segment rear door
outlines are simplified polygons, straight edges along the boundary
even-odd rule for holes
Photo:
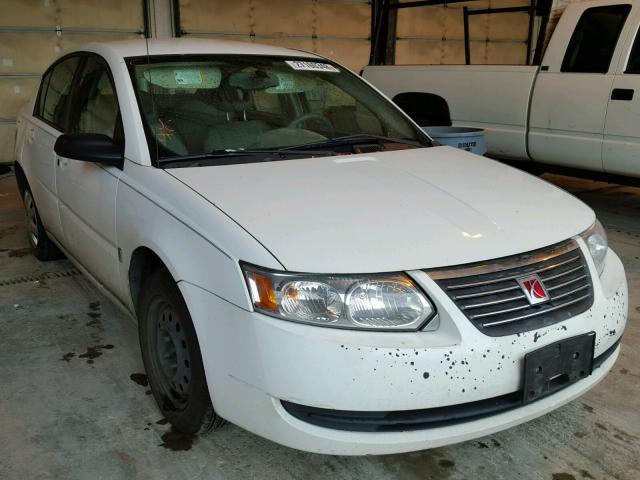
[[[115,216],[116,194],[119,178],[122,172],[120,168],[58,157],[57,162],[56,179],[59,196],[60,216],[64,233],[64,243],[69,251],[97,280],[114,293],[119,292],[119,265],[116,238]],[[122,124],[116,91],[108,65],[102,58],[96,55],[87,55],[73,90],[73,104],[69,114],[69,133],[98,133],[106,135],[120,143],[124,149],[124,142]]]
[[[80,63],[80,58],[77,54],[64,58],[55,63],[44,75],[34,109],[32,123],[26,126],[25,139],[22,155],[24,161],[29,164],[30,186],[44,226],[49,233],[59,241],[62,241],[62,231],[58,208],[57,188],[55,174],[55,155],[53,147],[58,136],[66,131],[72,81]]]
[[[620,54],[619,39],[631,10],[631,4],[613,3],[589,8],[590,1],[583,4],[571,4],[561,18],[550,43],[534,87],[530,111],[529,154],[535,161],[601,171],[603,136],[606,110],[617,61]]]
[[[635,10],[632,23],[634,27],[628,36],[628,42],[625,42],[625,51],[628,55],[622,54],[614,79],[609,98],[605,124],[603,151],[603,162],[605,172],[640,177],[640,34],[638,30],[638,23],[640,19],[640,10]]]

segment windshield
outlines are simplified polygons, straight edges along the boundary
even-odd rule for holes
[[[265,151],[308,145],[327,151],[326,145],[337,151],[339,145],[355,143],[375,143],[381,151],[390,143],[401,143],[404,149],[430,145],[429,139],[389,102],[355,75],[327,61],[259,56],[157,56],[130,58],[128,64],[142,115],[152,158],[161,162],[206,155],[254,150]],[[351,150],[342,150],[339,154],[359,152],[350,145]],[[252,161],[256,155],[246,158]]]

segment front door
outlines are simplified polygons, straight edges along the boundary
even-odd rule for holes
[[[605,124],[603,151],[603,164],[605,172],[640,177],[640,34],[636,33],[634,42],[629,41],[628,44],[634,43],[628,58],[623,55],[618,68],[615,74],[609,98]]]
[[[99,281],[110,291],[117,293],[119,289],[119,265],[115,222],[116,195],[121,169],[109,166],[102,166],[94,163],[58,157],[56,174],[60,213],[65,245],[71,254]],[[98,55],[89,55],[86,59],[73,93],[73,102],[69,119],[69,133],[98,133],[106,135],[122,144],[123,140],[122,125],[116,92],[107,64]]]
[[[557,50],[562,48],[558,39],[553,38],[535,84],[531,104],[529,135],[529,154],[536,161],[598,171],[602,171],[602,151],[605,116],[615,68],[614,56],[619,38],[631,8],[629,4],[613,4],[588,8],[577,12],[574,18],[562,16],[556,32],[572,31],[571,37],[563,57],[556,55]]]

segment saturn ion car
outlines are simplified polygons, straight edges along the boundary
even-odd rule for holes
[[[335,454],[378,454],[425,449],[479,437],[525,422],[573,400],[602,380],[616,360],[627,316],[627,286],[624,271],[593,211],[571,195],[539,179],[486,158],[435,143],[386,97],[351,71],[318,55],[274,47],[206,40],[132,41],[88,45],[59,59],[44,74],[36,96],[22,112],[18,124],[16,176],[27,212],[29,239],[37,257],[43,261],[64,254],[110,298],[137,318],[143,362],[157,406],[176,429],[191,435],[217,428],[226,420],[273,441],[302,450]]]

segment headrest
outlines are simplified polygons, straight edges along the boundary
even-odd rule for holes
[[[279,80],[275,75],[269,74],[262,70],[256,70],[252,71],[242,71],[231,74],[228,79],[228,84],[232,87],[238,88],[245,91],[262,90],[279,85]]]

